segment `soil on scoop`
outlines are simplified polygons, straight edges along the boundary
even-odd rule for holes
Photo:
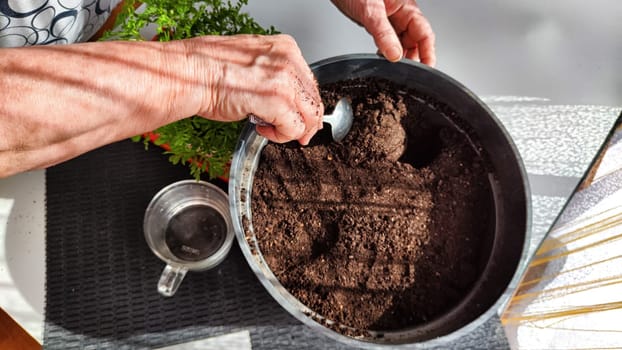
[[[254,180],[251,205],[254,229],[260,250],[269,266],[284,287],[310,309],[339,324],[362,330],[398,330],[427,322],[447,311],[461,300],[474,284],[489,253],[494,222],[492,197],[485,157],[473,139],[457,129],[447,116],[455,113],[417,93],[391,82],[376,78],[363,78],[322,86],[321,91],[325,106],[334,106],[340,97],[351,99],[355,115],[353,128],[342,143],[330,142],[330,130],[323,130],[307,148],[296,144],[270,144],[265,147]],[[335,327],[337,331],[348,333],[343,328]]]

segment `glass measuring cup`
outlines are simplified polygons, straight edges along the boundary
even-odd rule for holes
[[[163,188],[155,195],[146,209],[143,225],[144,234],[147,244],[156,256],[166,263],[157,285],[159,294],[167,297],[174,295],[188,271],[202,271],[215,267],[225,259],[231,247],[234,235],[230,214],[227,194],[216,186],[208,182],[192,180],[183,180],[171,184]]]

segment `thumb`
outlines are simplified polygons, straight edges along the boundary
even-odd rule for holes
[[[369,19],[369,23],[365,24],[366,29],[372,36],[377,47],[384,57],[393,62],[398,61],[403,57],[403,51],[401,43],[389,19],[385,14],[380,16],[375,16]]]

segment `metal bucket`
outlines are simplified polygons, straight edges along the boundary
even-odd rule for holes
[[[402,330],[385,332],[358,330],[361,336],[351,337],[342,334],[325,325],[332,323],[301,303],[281,285],[264,260],[255,237],[250,203],[254,175],[263,148],[268,141],[256,133],[252,124],[248,124],[240,137],[232,162],[229,184],[229,201],[236,236],[244,256],[262,284],[281,306],[303,323],[327,336],[349,345],[366,348],[399,347],[417,348],[447,344],[466,334],[485,322],[500,308],[510,295],[527,261],[531,214],[530,196],[526,172],[517,150],[508,134],[489,108],[465,87],[446,75],[430,67],[410,61],[391,63],[378,56],[369,54],[356,54],[330,58],[311,65],[320,85],[356,78],[379,77],[422,92],[430,98],[441,102],[456,111],[488,152],[494,171],[492,186],[494,201],[495,228],[489,255],[481,274],[471,290],[459,304],[430,322]]]

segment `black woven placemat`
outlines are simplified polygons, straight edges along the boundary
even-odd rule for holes
[[[214,269],[203,272],[190,272],[173,298],[164,298],[157,293],[156,284],[164,264],[151,253],[143,237],[142,224],[145,209],[153,196],[164,186],[189,177],[187,167],[170,165],[160,149],[153,147],[146,152],[142,145],[128,141],[122,141],[96,150],[51,168],[46,171],[46,299],[44,341],[44,349],[82,349],[86,348],[135,349],[160,347],[242,330],[249,330],[253,349],[350,349],[302,325],[277,304],[263,288],[246,263],[236,243],[225,261]],[[451,347],[457,348],[509,348],[498,319],[493,319]],[[217,182],[225,191],[227,184]]]

